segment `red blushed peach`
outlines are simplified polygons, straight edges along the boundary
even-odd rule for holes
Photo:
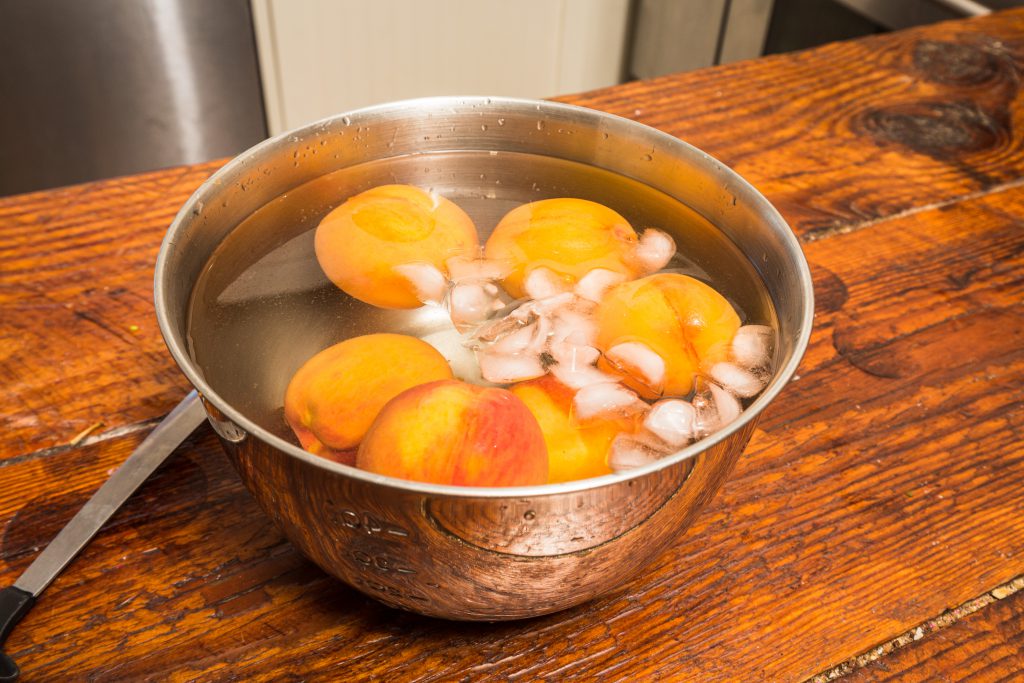
[[[312,357],[294,375],[286,391],[284,406],[286,420],[305,450],[350,465],[353,454],[346,452],[357,446],[383,406],[394,397],[413,386],[452,377],[451,369],[443,356],[427,343],[410,336],[384,333],[360,336],[335,344]]]
[[[553,287],[569,290],[590,271],[598,268],[621,274],[628,280],[638,275],[633,264],[633,256],[638,239],[634,230],[626,219],[608,207],[586,200],[574,198],[558,198],[529,203],[515,208],[503,217],[486,243],[486,257],[506,264],[511,270],[502,283],[508,292],[518,298],[526,295],[526,282],[531,270],[545,268],[550,272],[544,275],[559,281],[546,283],[546,289]]]
[[[599,362],[599,368],[621,374],[625,383],[646,398],[664,396],[685,396],[691,391],[697,371],[727,358],[730,343],[740,324],[739,317],[729,302],[713,288],[689,276],[672,273],[661,273],[615,286],[607,292],[596,312],[598,328],[597,345],[604,355]]]
[[[422,304],[415,284],[396,268],[412,264],[433,267],[440,277],[446,275],[445,260],[456,256],[473,257],[477,255],[478,239],[475,225],[467,214],[450,200],[409,185],[385,185],[373,188],[352,197],[329,213],[317,227],[314,246],[317,258],[327,277],[346,293],[367,303],[384,308],[416,308]]]
[[[549,460],[548,483],[557,483],[599,476],[612,473],[607,461],[608,451],[614,437],[621,432],[631,431],[635,426],[628,420],[595,419],[579,424],[571,417],[574,392],[549,375],[538,379],[520,383],[511,387],[510,391],[523,401],[537,420],[543,433]]]
[[[456,380],[444,380],[412,388],[391,400],[381,411],[360,446],[357,457],[357,466],[368,471],[404,479],[440,484],[467,486],[510,486],[544,484],[548,475],[548,459],[543,436],[537,421],[523,402],[507,390],[474,385]]]

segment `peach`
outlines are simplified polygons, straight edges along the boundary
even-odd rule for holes
[[[549,459],[548,482],[553,483],[570,481],[604,475],[612,472],[607,462],[607,454],[611,443],[618,433],[631,430],[634,426],[626,420],[597,419],[579,423],[572,419],[573,392],[549,375],[541,378],[513,385],[509,390],[524,402],[536,419],[543,433]]]
[[[286,391],[284,406],[286,420],[305,450],[349,465],[353,457],[347,451],[357,446],[383,406],[394,397],[411,387],[441,379],[452,378],[452,372],[445,358],[429,344],[413,337],[396,334],[380,333],[352,338],[329,347],[309,359],[293,376]]]
[[[598,268],[621,274],[628,280],[638,275],[633,258],[638,239],[634,230],[627,220],[612,209],[591,201],[574,198],[560,198],[543,200],[522,205],[512,210],[501,219],[486,244],[485,253],[488,258],[504,263],[510,270],[503,282],[505,289],[515,298],[527,296],[527,281],[532,271],[539,270],[534,279],[542,284],[545,292],[555,287],[567,291],[591,271]]]
[[[541,429],[533,415],[523,402],[507,390],[470,384],[457,380],[443,380],[412,388],[395,397],[383,408],[360,446],[357,457],[357,466],[372,472],[399,478],[441,484],[468,486],[510,486],[544,484],[548,476],[548,457]]]
[[[713,288],[689,276],[673,273],[661,273],[618,285],[608,291],[596,312],[598,327],[597,345],[604,355],[599,361],[599,368],[621,374],[625,383],[646,398],[651,399],[661,396],[685,396],[692,390],[696,374],[717,362],[727,359],[731,341],[740,325],[739,317],[729,302]]]
[[[445,260],[457,256],[473,257],[477,254],[478,238],[475,225],[467,214],[450,200],[409,185],[382,185],[355,195],[330,212],[317,226],[314,245],[317,258],[327,277],[346,293],[362,301],[383,308],[417,308],[422,302],[415,285],[407,273],[395,268],[417,264],[435,269],[441,276],[446,275]]]

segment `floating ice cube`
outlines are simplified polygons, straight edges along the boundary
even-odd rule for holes
[[[675,399],[667,399],[655,403],[643,422],[644,428],[660,439],[667,445],[675,449],[681,448],[690,442],[695,436],[695,423],[696,412],[693,405],[685,400]]]
[[[551,336],[552,342],[568,342],[575,345],[592,346],[596,343],[598,328],[596,322],[593,317],[579,311],[576,306],[570,304],[555,309],[551,316]]]
[[[693,398],[692,403],[695,410],[695,430],[697,438],[703,437],[727,425],[736,419],[742,413],[742,407],[737,398],[730,392],[712,382],[699,379],[697,391]]]
[[[646,465],[656,461],[665,454],[653,441],[629,434],[619,434],[613,440],[609,449],[608,464],[615,471],[622,471]]]
[[[770,364],[770,357],[773,349],[775,332],[771,327],[763,325],[744,325],[738,329],[733,338],[731,346],[733,360],[739,365],[746,368],[768,368]]]
[[[444,298],[448,287],[448,283],[442,272],[434,266],[428,263],[409,263],[392,267],[394,271],[411,283],[419,300],[424,303],[440,304]]]
[[[638,342],[627,342],[611,347],[606,353],[606,357],[612,364],[638,379],[647,386],[656,390],[662,386],[665,376],[665,362],[655,351],[645,344]]]
[[[749,370],[742,368],[735,364],[726,362],[720,362],[713,365],[708,373],[712,379],[724,388],[739,397],[748,398],[755,396],[762,390],[765,385],[761,376]]]
[[[634,251],[634,259],[644,275],[653,273],[665,267],[676,253],[676,246],[673,240],[667,233],[650,227],[643,232]]]
[[[491,348],[495,352],[503,354],[524,354],[539,357],[545,350],[550,323],[545,318],[539,318],[533,322],[497,339]]]
[[[548,346],[548,351],[556,363],[573,371],[581,370],[587,367],[592,367],[598,360],[600,353],[596,348],[590,346],[575,344],[569,341],[562,341],[556,342],[552,341]]]
[[[447,301],[452,321],[455,326],[460,332],[464,332],[485,321],[493,314],[505,306],[499,289],[492,283],[484,283],[469,282],[465,283],[456,283],[449,291]]]
[[[625,281],[626,277],[624,274],[601,268],[595,268],[582,277],[575,285],[574,292],[582,298],[599,303],[607,291],[612,287]]]
[[[570,292],[565,292],[541,299],[535,299],[527,300],[510,313],[513,318],[529,322],[536,316],[548,316],[558,309],[565,306],[576,306],[576,296]]]
[[[586,385],[575,394],[573,403],[574,415],[577,419],[582,421],[598,418],[619,418],[633,415],[648,409],[648,405],[643,401],[632,391],[616,383],[607,382]]]
[[[498,384],[509,384],[536,378],[547,373],[538,356],[526,354],[503,354],[494,352],[490,350],[478,351],[478,358],[481,374],[486,381]]]
[[[524,289],[528,297],[535,300],[539,300],[558,295],[568,291],[568,285],[556,272],[544,267],[538,267],[530,270],[525,278]]]

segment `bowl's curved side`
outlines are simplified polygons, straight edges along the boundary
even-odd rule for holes
[[[460,620],[507,620],[537,616],[577,605],[618,588],[644,568],[690,525],[703,506],[714,496],[744,448],[753,430],[754,422],[697,456],[646,476],[574,493],[509,499],[432,496],[414,492],[387,490],[344,475],[324,472],[250,437],[239,441],[221,440],[247,488],[295,546],[324,570],[357,589],[389,605],[435,617]]]

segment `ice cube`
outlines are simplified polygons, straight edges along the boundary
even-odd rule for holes
[[[632,391],[617,383],[611,382],[587,384],[574,395],[573,405],[575,418],[582,421],[598,418],[614,418],[627,417],[648,409],[648,405],[643,401]]]
[[[502,309],[505,305],[496,286],[491,283],[466,282],[456,284],[450,289],[447,300],[450,315],[453,323],[460,332],[464,332],[485,321],[495,312]]]
[[[559,294],[541,299],[535,299],[527,300],[512,311],[510,315],[516,319],[529,322],[536,316],[549,316],[556,310],[564,306],[576,306],[576,296],[570,292],[564,292]]]
[[[742,413],[742,407],[737,398],[730,392],[712,382],[700,379],[692,403],[695,410],[695,431],[698,438],[706,436],[734,421]]]
[[[665,362],[655,351],[645,344],[638,342],[627,342],[611,347],[605,354],[607,359],[615,366],[636,378],[652,389],[657,390],[662,386],[665,376]]]
[[[660,439],[667,445],[675,449],[681,448],[687,444],[694,438],[696,413],[693,405],[685,400],[677,399],[667,399],[655,403],[642,424],[645,429]]]
[[[548,345],[548,350],[555,362],[560,365],[565,366],[572,371],[581,370],[586,367],[592,367],[598,360],[600,353],[596,348],[590,346],[575,344],[568,341],[552,342]]]
[[[582,298],[599,303],[608,289],[625,281],[627,277],[621,273],[601,268],[595,268],[582,277],[575,285],[574,292]]]
[[[394,266],[393,270],[411,283],[418,299],[423,303],[440,304],[444,298],[448,287],[447,280],[439,269],[431,264],[418,262]]]
[[[760,376],[752,371],[742,368],[735,364],[726,362],[720,362],[713,365],[707,373],[721,386],[737,396],[747,398],[757,395],[765,385]]]
[[[585,366],[573,368],[569,366],[558,364],[549,368],[552,375],[561,383],[570,389],[579,390],[595,384],[615,383],[615,378],[591,366]]]
[[[773,349],[775,333],[771,327],[763,325],[744,325],[738,329],[733,338],[731,346],[733,360],[742,367],[749,368],[769,368],[771,353]]]
[[[586,346],[595,346],[598,330],[596,322],[592,317],[580,312],[575,306],[567,305],[555,309],[551,317],[551,342],[568,342],[572,344]]]
[[[538,318],[537,320],[498,339],[491,348],[495,352],[503,354],[525,354],[539,357],[545,350],[550,323],[545,318]]]
[[[526,354],[503,354],[488,350],[478,351],[478,357],[481,374],[486,381],[498,384],[507,384],[532,379],[543,376],[546,372],[538,356]]]
[[[649,227],[641,236],[634,252],[634,259],[644,275],[653,273],[665,267],[676,253],[676,246],[672,238],[667,233]]]
[[[543,299],[567,292],[569,286],[557,273],[545,267],[537,267],[529,270],[524,283],[524,289],[528,297],[537,300]]]
[[[616,472],[627,470],[649,464],[656,461],[665,454],[653,441],[641,438],[635,435],[627,434],[619,434],[613,440],[609,449],[608,464]]]

